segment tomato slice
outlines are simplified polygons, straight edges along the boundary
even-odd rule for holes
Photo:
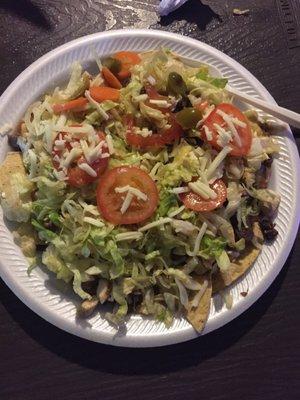
[[[170,112],[170,108],[163,108],[151,103],[148,99],[144,102],[148,106],[161,111],[162,113],[167,114],[168,121],[170,128],[162,130],[147,137],[144,137],[133,132],[134,120],[132,116],[127,116],[125,120],[125,124],[127,125],[127,132],[126,137],[128,144],[141,149],[155,149],[163,147],[167,144],[170,144],[181,137],[183,130],[179,123],[176,120],[174,114]],[[160,95],[154,87],[148,84],[145,88],[150,100],[167,100],[168,97]]]
[[[179,196],[181,200],[184,204],[186,208],[196,211],[200,212],[204,212],[211,211],[222,206],[225,201],[227,197],[227,189],[225,183],[220,179],[219,179],[209,186],[217,193],[217,199],[207,199],[209,200],[204,199],[198,194],[194,192],[189,192],[180,194]]]
[[[92,162],[93,163],[88,163],[84,156],[82,156],[73,162],[73,165],[68,168],[67,173],[68,180],[67,181],[71,186],[76,187],[81,187],[91,183],[98,179],[105,171],[108,165],[109,157],[103,158],[99,158]],[[86,163],[95,171],[96,175],[95,177],[90,175],[78,166],[82,163]],[[65,148],[70,151],[73,143],[79,142],[79,139],[73,139],[72,142],[66,141]],[[57,154],[60,158],[64,150],[60,151],[53,149],[52,154],[54,158]],[[103,132],[99,131],[98,134],[100,141],[105,140],[105,136]],[[59,170],[59,163],[55,160],[53,160],[53,164],[56,169]],[[108,147],[104,143],[103,149],[103,153],[108,153]],[[67,133],[61,132],[60,134],[63,140],[67,135]]]
[[[134,224],[139,223],[149,218],[154,212],[158,204],[158,193],[156,185],[149,175],[149,174],[137,167],[131,166],[120,166],[107,171],[99,182],[97,190],[97,201],[98,207],[103,217],[108,221],[116,225],[123,224]],[[117,193],[114,188],[127,186],[128,185],[139,190],[147,195],[147,200],[145,201],[134,196],[128,209],[122,214],[120,210],[123,204],[126,193]]]
[[[241,146],[234,140],[228,143],[232,149],[230,154],[234,156],[244,156],[248,154],[250,150],[252,142],[252,136],[251,129],[246,117],[244,115],[240,110],[231,104],[223,103],[217,106],[209,115],[206,119],[204,124],[209,130],[212,134],[212,139],[208,140],[204,132],[203,127],[201,133],[202,139],[209,143],[214,147],[221,150],[221,147],[218,143],[218,139],[219,135],[216,129],[214,124],[220,125],[221,127],[226,128],[227,125],[222,116],[218,114],[218,110],[222,111],[232,117],[234,117],[240,121],[240,122],[245,124],[245,127],[235,126],[241,141]]]
[[[133,132],[134,121],[132,116],[128,115],[125,122],[127,126],[127,130],[126,137],[127,143],[135,147],[142,149],[155,149],[163,147],[167,144],[170,144],[181,137],[183,131],[181,127],[177,122],[173,114],[170,114],[168,121],[171,126],[170,128],[154,133],[150,136],[144,137],[140,135]]]
[[[149,98],[149,100],[146,100],[145,103],[148,106],[158,110],[165,114],[170,112],[171,105],[170,107],[160,107],[157,105],[150,102],[150,100],[168,100],[168,97],[166,96],[160,95],[154,87],[150,85],[146,85],[145,89],[147,94]]]

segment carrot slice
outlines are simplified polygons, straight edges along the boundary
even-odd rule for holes
[[[52,107],[54,113],[59,113],[68,111],[72,110],[73,111],[82,111],[84,106],[85,107],[88,103],[88,101],[87,99],[83,97],[82,97],[77,98],[77,99],[69,101],[65,103],[57,104],[53,104]]]
[[[101,102],[106,100],[117,101],[118,101],[120,96],[120,92],[119,90],[114,88],[106,87],[95,86],[90,88],[90,94],[93,99],[98,102]]]
[[[124,79],[128,78],[131,74],[130,69],[135,65],[140,63],[141,59],[138,53],[130,51],[119,51],[121,52],[117,52],[114,56],[114,58],[120,61],[122,65],[121,70],[118,74],[119,79],[123,80]]]
[[[120,82],[116,76],[106,67],[103,67],[102,70],[102,75],[105,80],[110,87],[117,89],[121,89],[122,87],[121,83]]]

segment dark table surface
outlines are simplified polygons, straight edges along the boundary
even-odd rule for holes
[[[300,253],[300,240],[299,235],[293,249],[282,271],[266,293],[246,312],[228,325],[211,334],[190,342],[163,348],[151,349],[121,349],[88,342],[63,332],[47,323],[24,306],[4,284],[0,283],[0,400],[90,399],[203,399],[256,399],[287,400],[300,398],[300,275],[299,271]],[[199,39],[223,51],[241,63],[259,79],[281,105],[300,112],[300,86],[299,67],[300,63],[299,0],[252,0],[208,1],[190,0],[185,6],[159,21],[156,11],[158,0],[15,0],[0,0],[0,93],[26,67],[46,52],[72,39],[95,32],[126,27],[163,29]],[[233,7],[250,8],[248,16],[232,16]],[[294,131],[299,148],[299,132]]]

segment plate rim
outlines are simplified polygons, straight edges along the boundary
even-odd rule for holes
[[[159,39],[168,39],[173,38],[184,45],[190,43],[197,47],[201,47],[212,56],[221,56],[226,64],[237,70],[256,90],[261,96],[272,103],[276,103],[273,97],[255,76],[238,62],[219,50],[198,40],[166,31],[147,29],[120,29],[103,32],[98,32],[90,35],[86,35],[66,43],[48,52],[30,65],[16,77],[0,97],[0,111],[19,84],[34,73],[35,69],[40,68],[51,60],[81,44],[92,42],[96,39],[103,40],[107,38],[133,36],[133,35],[155,37]],[[50,311],[42,305],[35,301],[34,296],[30,297],[25,289],[18,283],[18,279],[10,275],[1,258],[0,262],[2,279],[18,298],[33,311],[48,322],[67,332],[92,341],[123,347],[155,347],[173,344],[186,341],[204,335],[196,333],[191,326],[181,331],[168,334],[152,334],[150,338],[145,335],[135,335],[119,337],[115,341],[112,333],[94,331],[93,335],[90,330],[83,329],[72,321]],[[256,302],[272,283],[284,265],[289,255],[297,234],[300,216],[300,165],[298,151],[290,130],[290,139],[287,145],[293,164],[293,168],[296,186],[294,206],[294,222],[290,227],[288,238],[288,244],[275,260],[272,267],[268,272],[257,284],[254,289],[234,310],[224,321],[224,314],[216,318],[204,333],[205,334],[220,328],[240,315]]]

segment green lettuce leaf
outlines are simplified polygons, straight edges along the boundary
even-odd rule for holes
[[[166,189],[164,189],[160,191],[159,198],[160,196],[159,206],[157,212],[160,217],[162,217],[166,216],[172,207],[177,207],[178,205],[177,198],[175,194],[171,193]]]
[[[61,258],[56,248],[51,244],[50,244],[43,253],[42,256],[42,261],[45,266],[51,271],[55,273],[57,278],[60,279],[64,280],[66,282],[70,282],[73,277],[73,272],[68,268],[66,264]]]
[[[200,255],[205,258],[219,258],[224,250],[225,250],[227,243],[227,242],[224,238],[220,237],[213,237],[208,235],[204,235],[201,242],[200,251]]]
[[[40,223],[36,220],[32,218],[31,223],[36,229],[38,233],[40,239],[46,242],[50,242],[57,237],[57,234],[49,229],[46,228]]]
[[[228,79],[224,78],[221,78],[213,77],[209,75],[208,71],[202,70],[203,71],[199,71],[196,75],[196,78],[200,79],[207,82],[216,87],[221,89],[225,88],[226,84],[228,83]]]

